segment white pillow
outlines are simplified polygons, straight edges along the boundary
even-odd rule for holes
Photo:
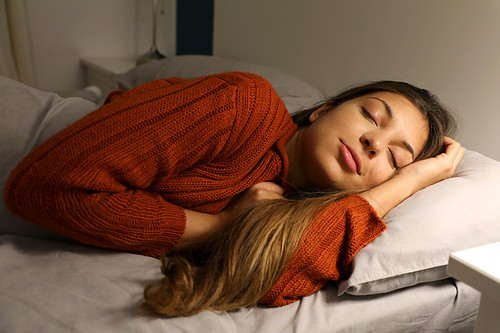
[[[0,76],[0,206],[0,235],[9,234],[42,238],[59,239],[63,237],[38,226],[27,222],[11,214],[4,202],[4,187],[10,173],[23,157],[38,145],[69,125],[78,120],[97,108],[96,104],[78,97],[62,98],[54,93],[41,91],[7,78]]]
[[[261,76],[268,80],[273,87],[284,102],[289,112],[292,113],[312,106],[324,100],[324,96],[320,91],[308,84],[294,77],[279,71],[255,64],[212,56],[194,55],[171,56],[165,59],[148,63],[137,67],[120,76],[116,80],[120,89],[130,89],[150,81],[162,78],[179,77],[189,79],[219,73],[234,71],[250,72]]]
[[[455,251],[500,241],[500,163],[473,151],[467,150],[453,177],[433,185],[416,193],[392,210],[384,219],[388,227],[384,233],[363,249],[355,256],[352,275],[339,285],[339,295],[346,292],[353,295],[365,295],[383,293],[425,282],[447,278],[446,267],[450,253]]]

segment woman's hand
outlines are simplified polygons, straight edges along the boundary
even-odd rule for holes
[[[395,176],[382,184],[360,194],[363,197],[372,205],[381,218],[398,204],[416,192],[428,186],[440,181],[451,177],[455,171],[464,154],[464,150],[458,142],[451,139],[446,136],[443,141],[444,145],[444,152],[436,156],[410,164],[401,169]]]
[[[464,154],[464,148],[456,141],[448,137],[444,137],[444,152],[436,156],[410,164],[400,170],[396,177],[406,177],[408,181],[413,183],[415,187],[413,192],[415,192],[435,183],[451,177],[454,173]]]
[[[182,237],[175,247],[176,250],[201,250],[206,247],[225,226],[226,224],[231,222],[239,211],[241,209],[253,203],[261,200],[283,198],[284,189],[275,183],[267,182],[262,182],[256,184],[233,198],[223,211],[215,215],[203,213],[191,210],[184,209],[186,217],[186,225],[184,233]]]
[[[220,214],[229,221],[233,219],[240,209],[252,204],[261,200],[283,198],[284,190],[281,186],[271,182],[262,182],[254,185],[238,195],[234,197],[231,201],[226,207]]]

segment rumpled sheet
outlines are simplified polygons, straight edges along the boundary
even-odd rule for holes
[[[220,333],[249,332],[382,332],[386,333],[415,332],[472,332],[479,300],[479,293],[465,284],[450,279],[417,286],[378,296],[336,296],[337,290],[333,285],[296,303],[280,308],[246,308],[228,313],[203,312],[195,316],[182,318],[149,317],[141,313],[142,292],[145,285],[160,278],[159,261],[155,259],[133,254],[108,251],[70,243],[17,236],[0,236],[0,332],[170,332],[215,332]]]

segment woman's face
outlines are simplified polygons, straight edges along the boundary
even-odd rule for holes
[[[355,190],[378,185],[392,176],[397,169],[413,162],[422,150],[428,136],[428,125],[423,115],[410,101],[401,95],[389,92],[377,92],[347,101],[331,110],[328,105],[324,105],[310,115],[311,125],[299,130],[285,146],[290,163],[288,180],[297,187],[304,188]]]

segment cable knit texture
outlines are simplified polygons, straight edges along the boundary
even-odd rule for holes
[[[167,253],[177,244],[185,229],[184,208],[212,214],[220,212],[235,195],[259,182],[274,181],[284,186],[289,163],[283,146],[297,129],[280,98],[266,80],[253,74],[233,72],[209,76],[191,80],[175,78],[154,81],[125,92],[114,92],[108,96],[105,105],[51,138],[25,157],[11,174],[5,189],[6,204],[13,213],[31,222],[86,244],[158,257],[163,249]],[[351,196],[324,209],[308,228],[283,276],[261,302],[279,307],[316,291],[329,280],[337,280],[348,275],[354,254],[380,234],[385,226],[369,204],[358,196]]]

